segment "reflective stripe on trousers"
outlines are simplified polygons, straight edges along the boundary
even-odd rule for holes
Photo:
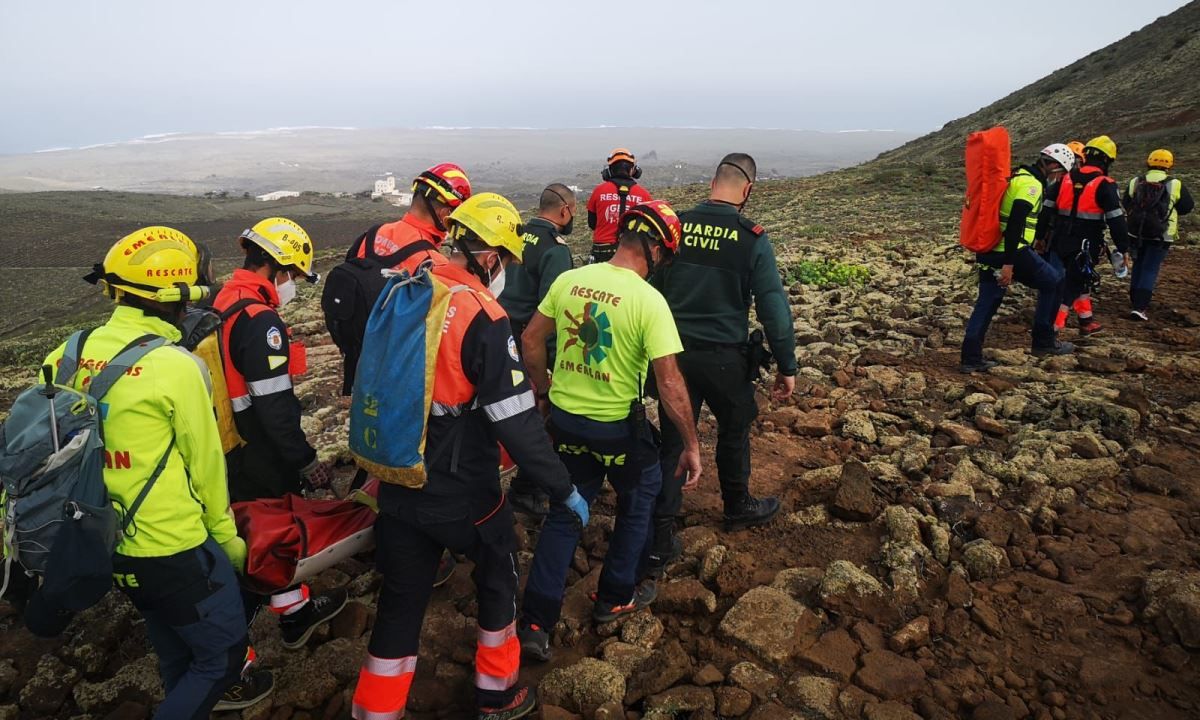
[[[375,657],[368,654],[361,669],[353,700],[352,717],[356,720],[399,720],[404,717],[407,698],[417,663],[417,656],[390,659]]]
[[[516,634],[515,622],[500,630],[490,631],[479,628],[478,633],[476,659],[476,685],[479,689],[502,692],[511,688],[517,683],[520,666],[520,644]]]

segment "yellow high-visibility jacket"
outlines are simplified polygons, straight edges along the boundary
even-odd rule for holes
[[[113,503],[128,509],[175,437],[166,466],[116,548],[119,554],[137,557],[161,557],[195,548],[210,536],[222,544],[237,533],[229,506],[225,462],[213,408],[207,368],[194,355],[175,345],[167,345],[149,352],[114,385],[100,403],[105,445],[104,480]],[[176,327],[130,306],[118,305],[110,319],[87,337],[72,386],[81,390],[129,343],[146,334],[157,334],[177,343],[182,336]],[[56,368],[65,350],[65,342],[49,355],[44,363]]]

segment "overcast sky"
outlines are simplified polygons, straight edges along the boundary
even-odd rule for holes
[[[579,127],[601,125],[933,130],[1130,33],[1185,4],[1179,0],[1063,0],[1038,7],[968,0],[852,0],[812,2],[793,0],[535,2],[528,0],[435,2],[428,0],[208,0],[203,3],[136,0],[0,0],[0,154],[123,140],[156,133],[237,130],[309,125],[371,127],[472,126]]]

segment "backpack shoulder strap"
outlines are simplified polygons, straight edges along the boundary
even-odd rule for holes
[[[254,298],[244,298],[235,302],[228,308],[220,313],[220,318],[222,322],[226,322],[231,318],[246,308],[255,304],[268,305],[264,301]]]
[[[164,470],[175,444],[175,439],[173,434],[165,452],[161,457],[154,470],[126,512],[122,520],[121,527],[122,533],[126,534],[139,508]]]
[[[150,352],[169,343],[167,339],[161,336],[153,334],[146,334],[136,339],[123,348],[104,368],[92,381],[87,391],[98,403],[104,396],[127,371],[146,355]]]
[[[382,224],[377,224],[366,231],[357,238],[349,248],[345,257],[346,262],[356,258],[360,249],[365,247],[367,257],[375,257],[373,249],[378,230],[382,227]]]
[[[380,264],[386,268],[392,268],[421,251],[437,251],[436,246],[431,242],[423,238],[414,241],[401,248],[395,252],[385,256],[377,256],[372,253],[371,256]]]
[[[627,200],[630,190],[629,186],[622,183],[617,186],[619,198],[619,202],[618,223],[623,215],[626,209]]]
[[[65,385],[69,383],[77,371],[83,347],[94,328],[90,328],[72,334],[68,340],[55,377],[56,384]]]

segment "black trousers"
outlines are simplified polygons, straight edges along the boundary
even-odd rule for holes
[[[474,564],[473,576],[478,604],[478,624],[482,634],[505,630],[515,622],[517,585],[516,544],[513,515],[509,504],[497,497],[498,507],[481,512],[469,499],[439,498],[396,486],[383,485],[380,490],[380,513],[375,525],[377,566],[383,577],[376,620],[368,647],[370,655],[379,658],[400,658],[417,655],[424,615],[433,591],[433,581],[444,549],[467,556]],[[477,702],[480,707],[503,707],[513,700],[517,686],[500,689],[484,689],[477,676]],[[512,643],[519,657],[519,647],[513,639]]]
[[[747,496],[750,471],[750,427],[758,412],[753,383],[749,380],[747,355],[741,347],[714,347],[710,349],[687,349],[677,356],[679,367],[686,382],[693,410],[693,422],[698,419],[702,401],[707,404],[717,420],[718,430],[716,460],[719,482],[726,513],[731,512]],[[663,483],[655,511],[655,523],[668,522],[680,513],[684,477],[673,477],[683,446],[682,437],[669,418],[662,417],[661,424],[663,446],[661,454]]]
[[[230,502],[238,502],[266,498],[278,498],[287,493],[299,494],[302,489],[302,479],[299,473],[272,448],[252,443],[229,451],[226,457]]]

